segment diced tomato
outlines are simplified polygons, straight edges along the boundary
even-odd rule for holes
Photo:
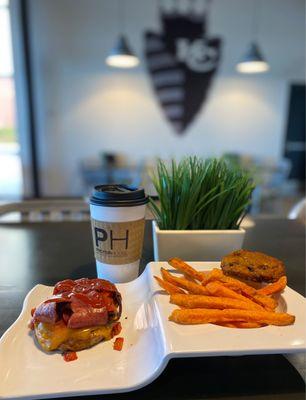
[[[33,318],[33,316],[35,312],[36,308],[35,307],[31,309],[31,315]]]
[[[70,352],[66,352],[62,354],[64,359],[64,361],[68,362],[77,360],[78,359],[77,354],[76,352],[68,351]]]
[[[121,351],[123,347],[124,339],[123,337],[117,337],[114,343],[113,348],[113,349],[117,351]]]
[[[119,322],[118,322],[113,326],[112,331],[112,337],[117,336],[119,333],[120,335],[120,333],[122,329],[121,323]]]

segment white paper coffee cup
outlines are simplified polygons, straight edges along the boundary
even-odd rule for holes
[[[94,250],[96,261],[97,274],[98,278],[106,279],[116,283],[127,282],[137,278],[139,271],[139,263],[142,251],[145,220],[145,211],[148,200],[143,189],[132,188],[125,185],[99,185],[94,188],[93,194],[90,200],[90,208]]]

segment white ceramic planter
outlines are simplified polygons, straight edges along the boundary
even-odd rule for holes
[[[154,220],[152,223],[153,232],[154,258],[155,261],[166,261],[170,258],[175,257],[179,257],[188,261],[217,261],[221,260],[223,256],[235,250],[242,248],[245,234],[245,230],[241,228],[236,230],[160,230]]]

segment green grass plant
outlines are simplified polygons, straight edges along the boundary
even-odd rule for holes
[[[158,159],[156,174],[151,177],[158,196],[158,201],[150,200],[150,206],[158,225],[161,230],[197,230],[238,229],[249,205],[254,185],[248,173],[231,165],[222,159],[204,159],[197,157],[188,157],[177,163],[173,159],[170,165]]]

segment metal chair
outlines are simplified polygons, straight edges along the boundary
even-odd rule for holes
[[[306,198],[304,198],[301,200],[292,207],[288,214],[288,219],[296,219],[301,220],[305,225],[306,223]]]
[[[14,202],[0,205],[0,223],[13,222],[50,222],[73,221],[81,221],[90,219],[89,206],[87,202],[82,199],[51,199],[46,200],[30,200],[18,202]]]

